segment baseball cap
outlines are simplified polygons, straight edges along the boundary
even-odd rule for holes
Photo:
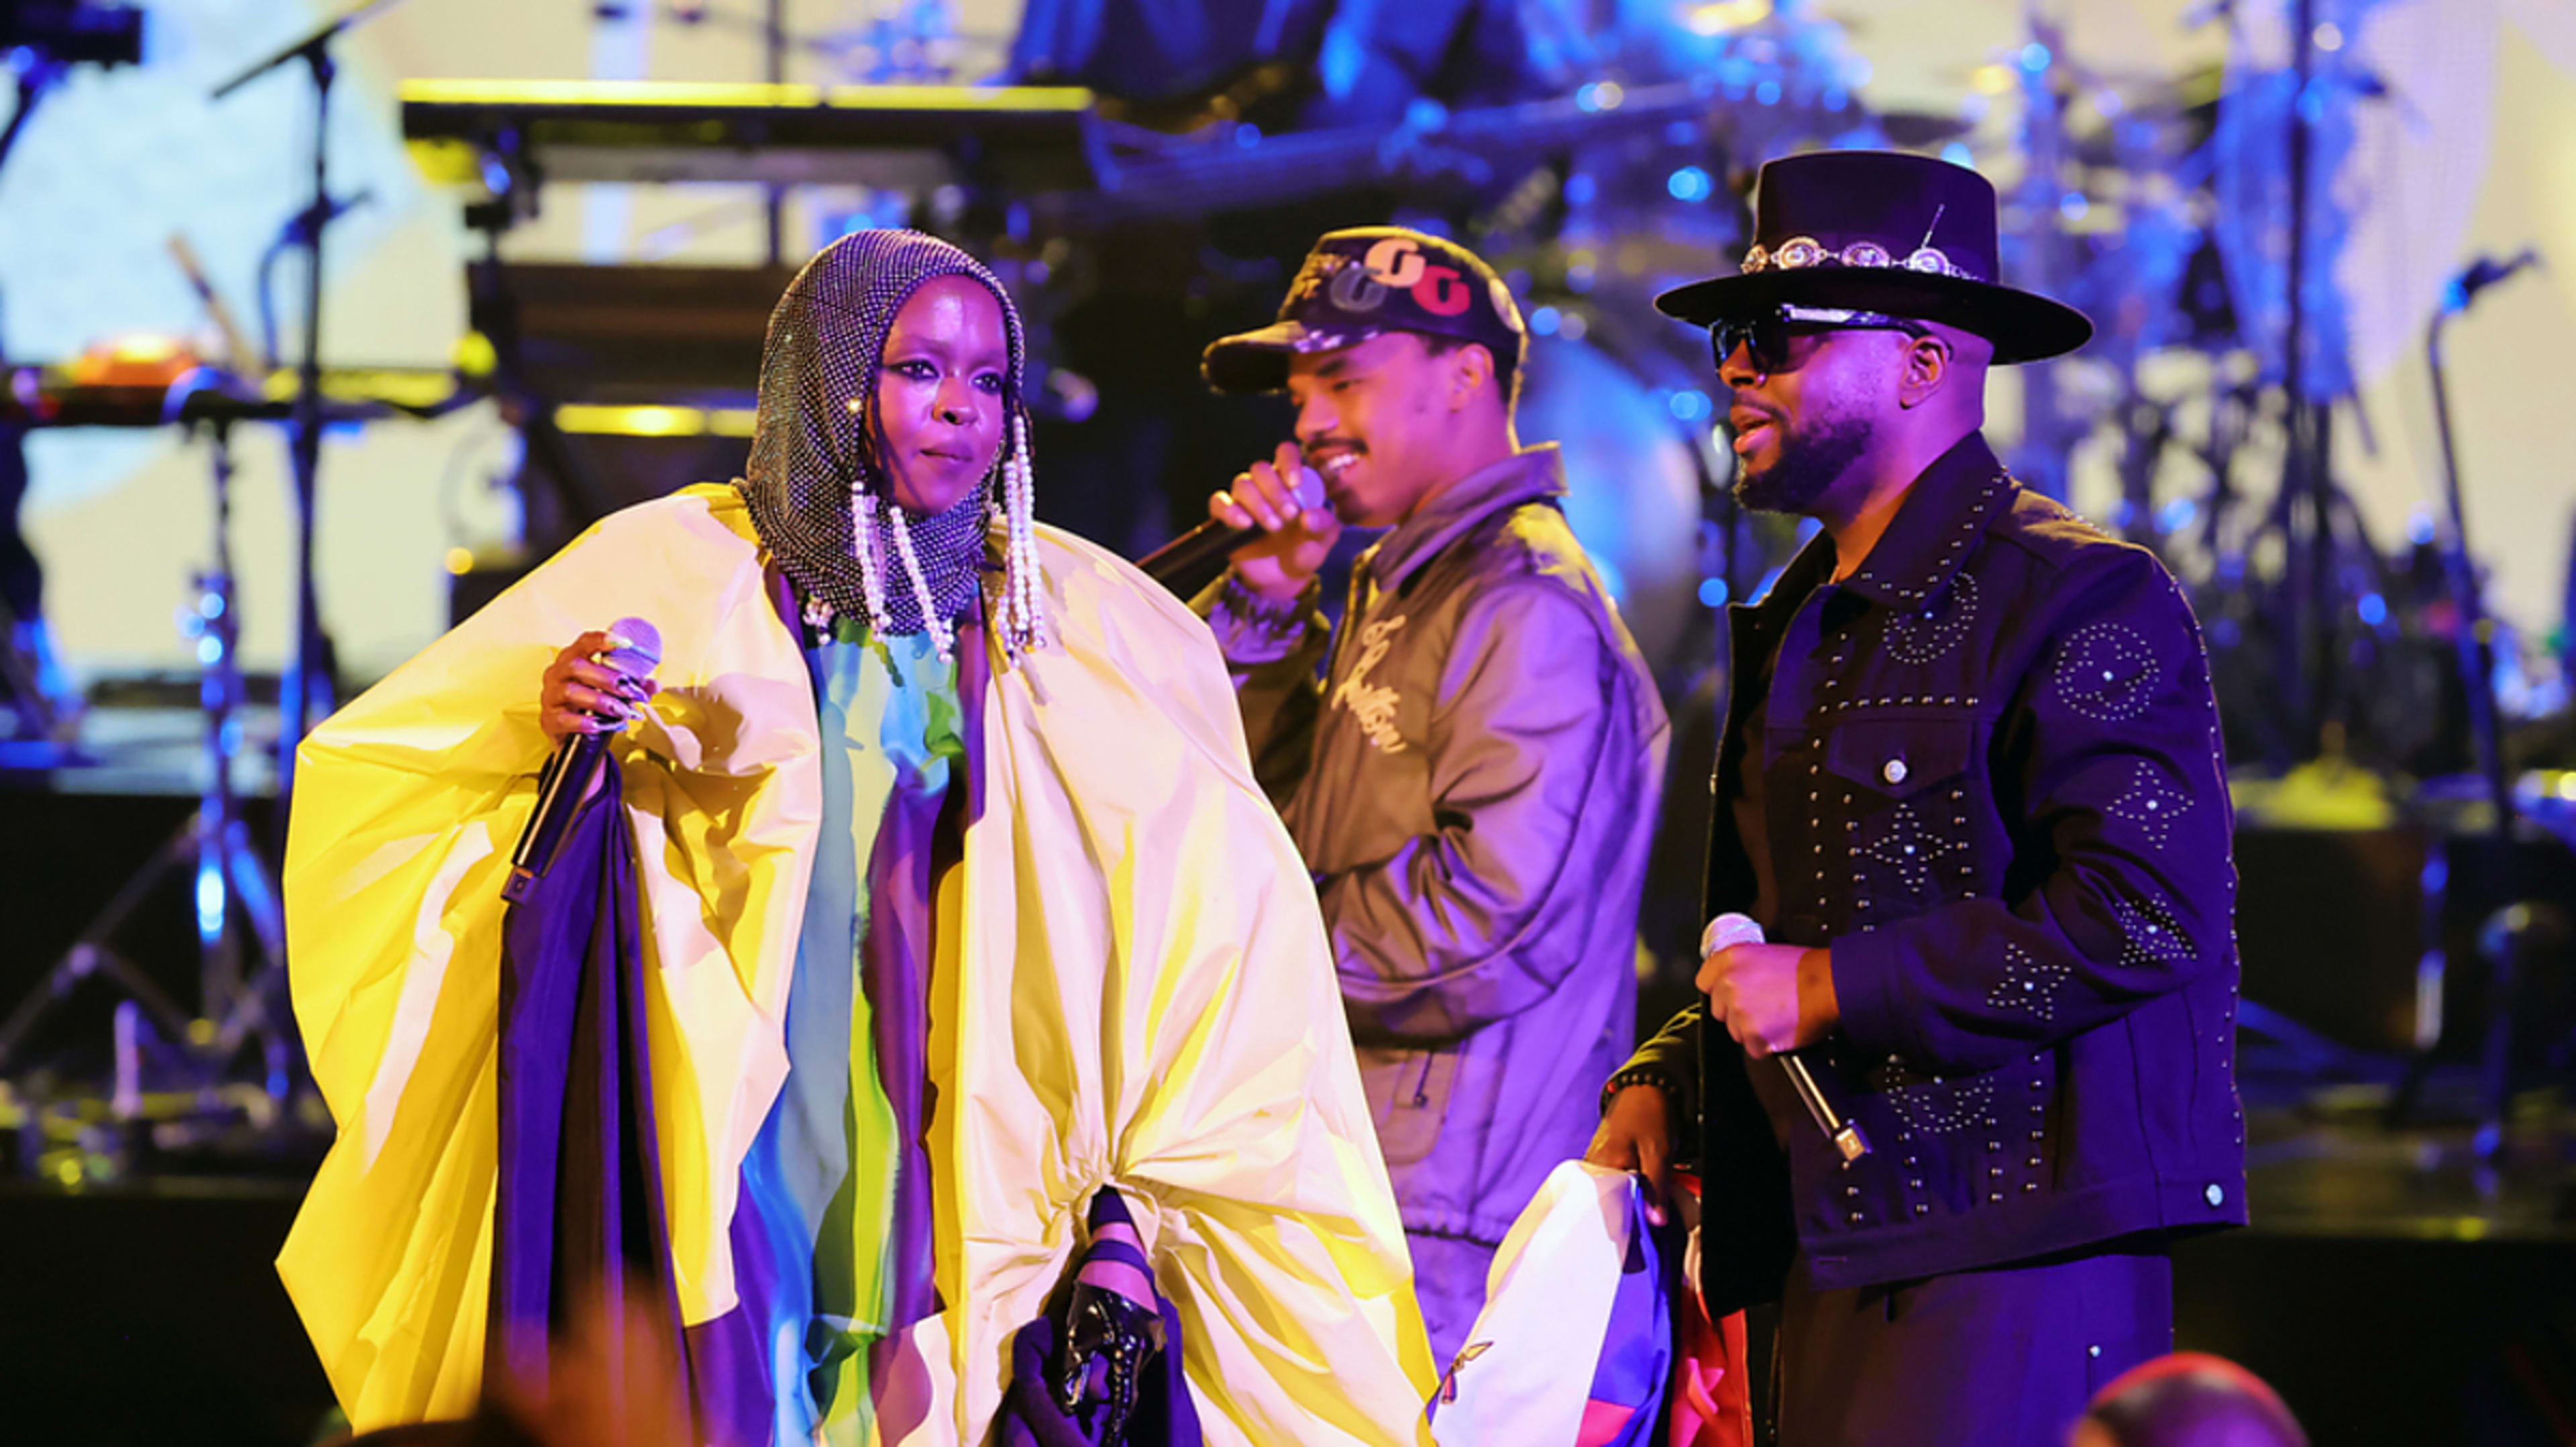
[[[1486,346],[1500,367],[1516,369],[1524,359],[1526,329],[1508,286],[1479,256],[1447,239],[1405,228],[1382,226],[1340,230],[1323,235],[1308,254],[1272,326],[1219,339],[1203,353],[1203,376],[1219,392],[1271,392],[1286,387],[1290,355],[1342,349],[1394,330],[1449,337]]]

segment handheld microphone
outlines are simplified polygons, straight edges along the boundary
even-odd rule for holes
[[[1211,518],[1140,560],[1137,567],[1185,600],[1203,589],[1223,572],[1233,552],[1267,535],[1262,527],[1234,528]],[[1291,499],[1301,513],[1328,505],[1321,477],[1312,467],[1302,468]]]
[[[1845,1161],[1854,1161],[1869,1153],[1871,1147],[1857,1123],[1841,1118],[1804,1061],[1795,1051],[1783,1051],[1775,1056],[1814,1123],[1828,1138]],[[1712,920],[1704,930],[1701,942],[1701,959],[1735,945],[1765,943],[1765,934],[1759,923],[1742,914],[1725,913]]]
[[[501,890],[503,900],[518,903],[549,869],[572,820],[605,759],[608,731],[579,733],[562,741],[540,775],[537,804],[512,853],[510,873]],[[610,626],[611,649],[596,659],[623,674],[648,678],[661,660],[661,640],[650,622],[628,617]]]

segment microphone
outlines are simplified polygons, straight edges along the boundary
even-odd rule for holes
[[[1794,1051],[1783,1051],[1775,1056],[1787,1073],[1792,1086],[1814,1123],[1828,1138],[1845,1161],[1854,1161],[1869,1153],[1871,1146],[1857,1123],[1841,1118],[1802,1058]],[[1765,934],[1759,923],[1742,914],[1726,912],[1708,923],[1701,939],[1701,959],[1735,945],[1765,943]]]
[[[2442,304],[2443,313],[2451,314],[2463,313],[2477,294],[2524,269],[2541,264],[2541,258],[2536,249],[2526,248],[2512,258],[2501,262],[2490,256],[2479,257],[2452,279],[2445,289]]]
[[[540,775],[537,804],[513,851],[510,873],[501,890],[504,901],[519,903],[550,867],[581,801],[585,798],[606,755],[607,731],[578,733],[562,741]],[[654,626],[642,619],[624,618],[609,627],[611,650],[596,657],[598,661],[630,677],[649,677],[661,660],[661,641]]]
[[[1212,518],[1138,561],[1138,568],[1185,600],[1199,592],[1223,572],[1233,552],[1267,535],[1261,527],[1234,528]],[[1321,477],[1312,467],[1302,468],[1291,499],[1301,512],[1325,507],[1328,502]]]

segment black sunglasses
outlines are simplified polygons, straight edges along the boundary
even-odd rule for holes
[[[1754,369],[1767,373],[1784,369],[1789,360],[1789,342],[1794,335],[1853,330],[1895,330],[1920,339],[1931,335],[1929,329],[1919,322],[1866,311],[1800,307],[1784,304],[1756,316],[1723,319],[1709,325],[1714,364],[1720,371],[1738,346],[1746,347]]]

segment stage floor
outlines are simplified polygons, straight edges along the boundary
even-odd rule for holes
[[[2461,1443],[2481,1447],[2576,1443],[2576,1118],[2554,1094],[2528,1094],[2494,1164],[2479,1159],[2469,1118],[2475,1083],[2462,1066],[2435,1073],[2420,1124],[2390,1130],[2379,1116],[2387,1092],[2366,1069],[2329,1088],[2251,1040],[2244,1063],[2253,1228],[2186,1241],[2175,1249],[2179,1343],[2235,1357],[2275,1382],[2320,1443]],[[38,1153],[16,1149],[19,1172],[0,1185],[0,1444],[213,1444],[303,1447],[326,1418],[331,1395],[271,1266],[303,1191],[293,1150],[248,1176],[211,1151],[151,1164],[114,1182],[69,1189],[34,1178]],[[184,827],[204,778],[197,717],[165,696],[155,706],[93,709],[86,737],[104,761],[68,771],[0,773],[0,797],[17,827],[0,832],[0,906],[14,927],[0,958],[0,1013],[33,987],[111,896]],[[167,868],[118,937],[121,949],[183,1005],[195,1000],[197,949],[187,868]],[[88,983],[45,1021],[46,1049],[74,1076],[103,1071],[111,998]],[[252,829],[273,839],[268,766],[254,759],[237,779]],[[2347,958],[2331,953],[2282,963],[2358,990]],[[249,716],[254,737],[274,729],[271,711]]]
[[[2560,1119],[2527,1121],[2498,1169],[2477,1164],[2466,1125],[2388,1131],[2339,1111],[2258,1111],[2249,1184],[2255,1227],[2183,1243],[2175,1253],[2179,1344],[2244,1360],[2279,1386],[2319,1444],[2458,1443],[2494,1447],[2566,1442],[2569,1404],[2576,1401],[2576,1181]],[[299,1180],[156,1176],[75,1192],[23,1180],[0,1184],[0,1240],[11,1243],[0,1279],[0,1442],[158,1445],[164,1441],[302,1447],[329,1412],[328,1388],[271,1268],[303,1190]]]

